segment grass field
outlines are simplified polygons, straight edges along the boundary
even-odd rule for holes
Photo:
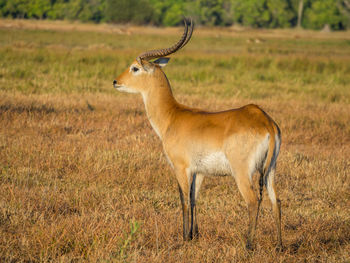
[[[0,262],[275,262],[350,262],[350,32],[327,33],[290,30],[252,30],[236,28],[220,29],[200,28],[196,30],[190,43],[172,58],[165,71],[171,83],[176,99],[185,104],[214,111],[255,103],[267,111],[279,125],[282,131],[282,146],[277,167],[277,187],[282,203],[282,227],[285,251],[275,252],[276,236],[269,200],[265,195],[257,228],[256,249],[252,252],[245,250],[245,238],[248,217],[245,204],[232,178],[205,178],[197,207],[200,236],[199,240],[183,243],[182,238],[182,217],[176,180],[162,152],[161,143],[148,122],[140,96],[117,93],[111,83],[132,61],[139,53],[149,49],[165,47],[177,40],[182,28],[165,29],[73,24],[57,22],[0,20]]]

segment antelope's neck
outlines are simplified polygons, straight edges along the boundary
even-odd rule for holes
[[[168,81],[160,84],[156,84],[152,87],[146,92],[142,94],[148,118],[153,128],[156,132],[158,136],[162,139],[179,107],[179,105],[176,101],[173,95]]]

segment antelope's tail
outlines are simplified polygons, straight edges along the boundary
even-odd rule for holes
[[[268,178],[271,171],[275,169],[276,165],[277,158],[280,150],[281,142],[281,133],[279,127],[274,122],[274,133],[275,135],[270,136],[269,148],[268,150],[265,164],[263,168],[262,174],[264,179],[264,183],[266,187],[268,183]]]

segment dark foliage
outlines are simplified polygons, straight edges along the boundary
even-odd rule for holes
[[[0,0],[0,17],[46,19],[60,19],[79,20],[84,22],[91,21],[96,23],[103,22],[119,23],[150,24],[168,26],[180,25],[183,15],[193,17],[197,24],[227,26],[234,24],[240,24],[245,26],[269,28],[281,28],[296,27],[299,19],[301,27],[312,29],[321,29],[326,26],[334,30],[348,29],[350,25],[350,0]]]

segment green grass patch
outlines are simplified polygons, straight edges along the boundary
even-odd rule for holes
[[[193,41],[186,47],[185,51],[174,56],[165,71],[176,92],[182,94],[194,94],[204,97],[227,97],[238,96],[249,99],[271,98],[286,99],[290,98],[350,103],[350,47],[347,40],[339,39],[300,39],[268,38],[261,44],[246,43],[246,35],[241,37],[233,36],[212,37],[199,35],[194,35]],[[176,41],[176,36],[147,34],[139,35],[122,35],[100,32],[66,31],[15,29],[2,29],[0,36],[0,89],[10,92],[15,90],[27,94],[66,93],[115,93],[111,84],[114,78],[128,66],[139,52],[157,47],[165,47]]]

